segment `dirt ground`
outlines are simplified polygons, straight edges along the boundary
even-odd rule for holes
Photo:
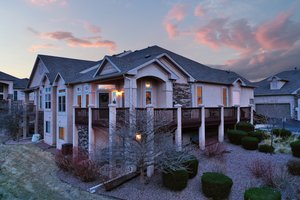
[[[5,199],[24,199],[28,200],[35,199],[47,199],[51,200],[70,199],[112,199],[107,197],[89,193],[81,190],[68,184],[61,182],[56,175],[58,169],[54,162],[53,155],[47,152],[42,151],[41,149],[32,144],[22,145],[6,145],[0,144],[0,200]]]

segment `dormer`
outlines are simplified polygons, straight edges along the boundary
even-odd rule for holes
[[[270,83],[270,89],[273,90],[278,90],[282,88],[287,81],[287,80],[282,79],[276,76],[272,76],[274,77],[270,77],[268,80]]]

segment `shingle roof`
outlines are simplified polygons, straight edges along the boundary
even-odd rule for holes
[[[270,78],[267,78],[259,82],[255,83],[255,84],[257,87],[254,92],[254,94],[258,96],[265,95],[290,95],[297,90],[300,89],[300,70],[292,70],[288,71],[284,71],[279,73],[273,76],[277,76],[279,78],[287,81],[280,89],[276,90],[271,90],[270,87],[270,82],[267,80]]]
[[[18,79],[19,78],[17,78],[6,73],[0,71],[0,80],[10,81],[14,81]]]
[[[10,75],[6,73],[0,71],[0,80],[9,81],[13,81],[13,88],[16,89],[25,89],[29,80],[27,78],[23,79],[20,79],[16,77]]]
[[[38,56],[42,61],[45,65],[49,71],[49,73],[47,74],[50,81],[52,84],[58,73],[61,75],[66,83],[69,83],[77,79],[82,76],[79,72],[80,72],[99,63],[100,62],[83,60],[68,58],[60,57],[45,55],[38,55]]]

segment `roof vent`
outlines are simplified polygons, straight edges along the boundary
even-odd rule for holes
[[[147,58],[152,57],[150,56],[152,55],[148,54],[144,56],[146,57],[144,58]]]

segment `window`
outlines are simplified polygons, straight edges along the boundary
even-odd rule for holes
[[[14,93],[13,97],[14,101],[17,101],[18,99],[18,91],[14,91]]]
[[[49,87],[47,88],[45,88],[45,109],[51,109],[51,88]]]
[[[80,109],[81,107],[81,103],[82,103],[81,99],[81,95],[78,95],[77,98],[77,104]]]
[[[223,104],[224,106],[228,106],[228,93],[227,88],[223,88]]]
[[[42,95],[40,95],[39,100],[39,108],[42,109],[43,109],[43,99]]]
[[[233,91],[233,105],[235,106],[236,105],[240,105],[240,92],[238,91]]]
[[[146,91],[146,105],[153,103],[152,102],[152,98],[151,95],[152,97],[152,92],[150,91]]]
[[[252,98],[253,99],[249,99],[249,103],[250,105],[254,105],[254,99]]]
[[[0,84],[0,100],[3,100],[4,98],[4,85],[2,84]]]
[[[197,105],[199,105],[203,104],[203,91],[202,86],[198,86],[197,89]]]
[[[65,134],[65,128],[63,127],[59,127],[59,139],[64,140]]]
[[[86,98],[86,108],[88,108],[89,104],[89,95],[87,93]]]
[[[46,121],[45,123],[47,123],[45,125],[46,133],[50,133],[50,121]]]
[[[66,110],[66,93],[65,89],[61,89],[60,91],[59,89],[58,100],[58,112],[65,112]]]
[[[4,99],[4,95],[0,93],[0,100],[3,100]]]

